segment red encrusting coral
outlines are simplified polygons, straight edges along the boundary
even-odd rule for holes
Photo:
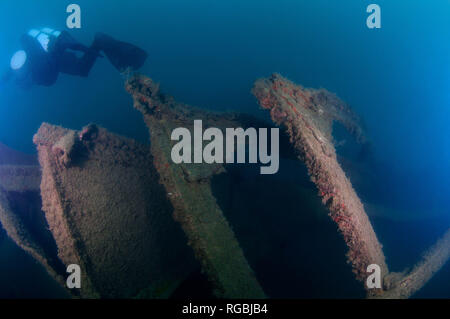
[[[318,195],[322,198],[322,202],[328,207],[330,216],[337,225],[348,247],[347,257],[352,266],[357,279],[364,282],[368,276],[367,267],[372,264],[377,264],[380,268],[384,283],[382,289],[369,289],[365,286],[369,296],[396,297],[408,297],[423,286],[426,282],[447,260],[450,256],[450,229],[444,236],[430,251],[426,256],[407,277],[390,275],[382,249],[361,202],[337,160],[332,137],[332,121],[340,121],[360,144],[366,142],[361,123],[358,117],[350,108],[335,95],[325,90],[307,89],[295,84],[279,75],[274,73],[270,78],[258,80],[253,88],[253,92],[263,108],[269,110],[273,121],[277,124],[286,128],[292,144],[298,153],[299,158],[306,163],[311,180],[318,187]]]

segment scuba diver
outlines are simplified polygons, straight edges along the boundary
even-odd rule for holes
[[[122,73],[131,68],[137,70],[144,64],[148,54],[143,50],[129,43],[118,41],[103,33],[97,33],[91,46],[87,47],[76,40],[66,31],[58,31],[48,28],[39,29],[33,29],[21,37],[22,50],[17,51],[11,59],[9,68],[0,80],[0,84],[4,84],[9,81],[13,81],[22,88],[28,88],[33,85],[50,86],[56,82],[59,73],[63,73],[76,76],[87,77],[97,58],[106,56],[113,66]]]

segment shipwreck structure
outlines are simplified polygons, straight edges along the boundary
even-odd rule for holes
[[[43,124],[34,138],[39,154],[39,160],[42,170],[41,192],[43,207],[49,226],[58,247],[58,256],[65,265],[74,264],[81,265],[84,284],[81,290],[82,297],[130,298],[139,296],[154,297],[167,297],[188,275],[194,267],[193,257],[185,243],[183,234],[170,217],[170,205],[165,199],[165,190],[157,183],[157,174],[147,147],[136,142],[113,134],[94,125],[89,125],[78,132],[47,124]],[[183,265],[177,262],[178,258],[184,260]]]
[[[133,96],[134,107],[143,114],[144,120],[149,129],[151,140],[151,151],[155,161],[155,166],[160,176],[160,182],[165,188],[174,209],[173,217],[180,223],[188,238],[197,258],[201,263],[204,271],[213,285],[214,293],[217,297],[228,298],[263,298],[265,295],[243,253],[241,247],[215,199],[211,189],[211,178],[216,174],[223,172],[225,168],[220,164],[174,164],[171,159],[171,151],[172,147],[171,134],[172,130],[178,127],[184,127],[190,129],[193,133],[193,120],[202,119],[205,126],[221,128],[232,127],[244,127],[255,121],[252,117],[244,115],[208,112],[176,102],[173,98],[161,92],[158,85],[147,77],[136,75],[127,81],[126,86],[127,91]]]
[[[63,128],[44,123],[34,137],[34,141],[38,148],[39,160],[22,157],[16,152],[0,149],[0,221],[8,236],[20,247],[41,263],[47,271],[62,287],[66,287],[66,267],[72,263],[81,266],[82,288],[68,290],[74,297],[89,298],[168,298],[198,266],[182,231],[170,216],[171,206],[161,185],[148,148],[132,140],[115,135],[95,125],[89,125],[78,131]]]
[[[252,116],[243,114],[210,112],[177,102],[170,96],[160,91],[159,85],[147,77],[135,74],[127,79],[125,87],[132,97],[134,106],[142,115],[150,135],[150,145],[143,145],[133,140],[119,136],[91,123],[78,131],[44,123],[33,138],[38,151],[38,159],[13,151],[0,143],[0,222],[10,238],[39,262],[55,280],[65,287],[66,267],[71,264],[81,265],[83,288],[69,291],[75,298],[165,298],[173,296],[182,283],[200,268],[208,280],[214,295],[220,298],[266,298],[265,293],[215,195],[211,180],[228,169],[222,164],[174,164],[171,159],[171,133],[175,128],[184,127],[192,131],[194,120],[201,119],[205,127],[228,128],[266,127],[268,123]],[[329,213],[342,235],[348,248],[347,258],[357,279],[363,283],[368,297],[387,298],[407,298],[421,288],[450,258],[450,230],[424,254],[423,259],[409,271],[394,273],[389,271],[382,248],[361,201],[337,159],[332,133],[332,123],[337,120],[361,143],[367,142],[358,116],[336,96],[325,90],[306,89],[274,73],[270,78],[258,80],[252,91],[263,108],[269,110],[273,122],[285,129],[279,148],[285,158],[298,158],[305,163],[308,173]],[[381,268],[382,284],[381,289],[366,289],[367,267],[375,263]]]
[[[40,190],[41,172],[36,158],[13,150],[0,143],[0,222],[6,233],[18,246],[28,253],[43,266],[54,279],[61,284],[64,284],[64,279],[59,270],[61,270],[56,253],[51,247],[52,236],[46,228],[46,223],[41,211]]]
[[[271,118],[277,124],[285,127],[298,154],[299,159],[305,162],[311,179],[316,186],[323,203],[328,207],[330,217],[335,221],[348,247],[347,259],[352,265],[356,278],[364,283],[366,289],[366,281],[368,274],[367,266],[375,264],[380,267],[383,278],[383,286],[379,289],[367,289],[369,297],[407,298],[421,288],[446,262],[450,256],[450,228],[446,233],[429,251],[425,253],[423,259],[414,267],[412,271],[401,274],[389,272],[382,249],[362,204],[351,183],[338,163],[332,137],[332,127],[333,121],[339,121],[361,144],[366,141],[359,119],[348,106],[333,94],[323,89],[319,90],[305,88],[295,84],[279,75],[274,73],[270,78],[258,80],[254,85],[253,92],[262,107],[270,111]]]

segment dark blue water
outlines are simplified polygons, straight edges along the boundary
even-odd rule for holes
[[[364,120],[373,146],[371,165],[377,176],[377,192],[369,181],[355,188],[372,204],[386,208],[381,225],[374,222],[389,256],[395,259],[395,252],[409,245],[417,249],[394,262],[399,267],[414,259],[450,225],[450,130],[448,126],[450,115],[450,3],[446,0],[376,1],[382,7],[382,29],[370,31],[366,26],[366,6],[374,1],[351,0],[345,1],[320,0],[308,1],[293,0],[223,1],[197,0],[193,1],[171,0],[76,0],[82,9],[82,30],[69,30],[73,36],[89,46],[96,32],[100,31],[140,46],[149,52],[149,59],[141,71],[161,83],[163,89],[181,101],[209,109],[232,110],[262,114],[249,90],[256,79],[277,72],[304,86],[327,88],[349,103]],[[10,86],[0,92],[0,141],[16,149],[29,153],[35,153],[32,137],[43,121],[77,129],[92,121],[118,133],[148,143],[148,133],[139,113],[133,109],[130,96],[123,90],[123,79],[104,58],[95,65],[88,80],[61,75],[56,85],[49,88],[36,87],[26,92]],[[66,6],[75,1],[45,0],[2,0],[0,6],[0,66],[7,69],[10,57],[19,47],[19,36],[33,27],[65,28]],[[441,287],[430,295],[449,296],[450,292]]]

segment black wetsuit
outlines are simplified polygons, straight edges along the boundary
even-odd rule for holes
[[[21,68],[13,70],[11,67],[0,79],[0,86],[13,79],[20,87],[26,88],[34,85],[50,86],[54,84],[57,80],[59,73],[63,73],[76,76],[87,77],[95,62],[98,57],[102,57],[101,52],[105,55],[114,67],[121,72],[123,72],[130,68],[136,70],[140,68],[145,62],[147,58],[147,53],[143,50],[136,46],[122,41],[118,41],[107,35],[102,33],[97,33],[94,41],[90,47],[88,47],[75,40],[68,32],[64,31],[57,36],[53,34],[48,34],[48,43],[42,42],[29,34],[23,35],[21,39],[22,46],[27,58],[25,63]]]
[[[27,34],[22,36],[21,41],[24,50],[27,54],[27,61],[25,66],[31,77],[33,83],[38,85],[49,86],[53,85],[56,81],[60,72],[72,75],[87,77],[100,52],[92,46],[90,48],[85,46],[77,41],[64,30],[58,37],[52,37],[49,43],[48,51],[45,50],[37,39]],[[78,57],[74,51],[83,52],[83,57]]]

